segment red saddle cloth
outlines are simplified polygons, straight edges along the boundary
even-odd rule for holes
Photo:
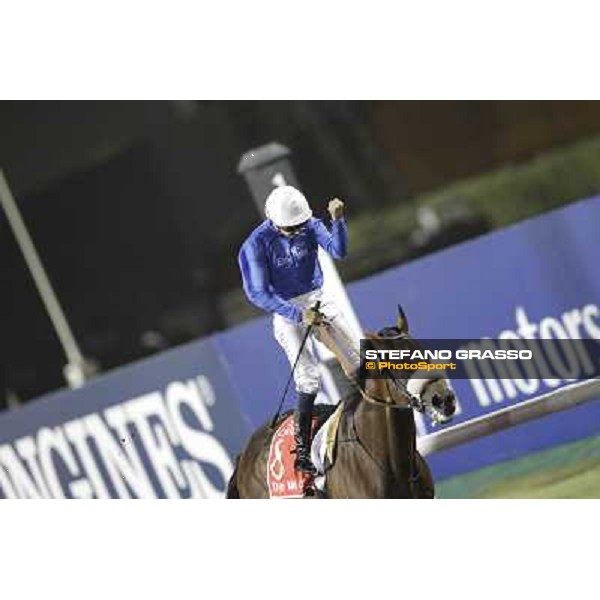
[[[309,474],[300,473],[294,470],[295,448],[293,415],[289,415],[279,425],[271,441],[267,465],[267,480],[270,498],[299,498],[304,497],[306,490],[311,486],[312,478]],[[315,419],[313,419],[313,431],[315,426]]]

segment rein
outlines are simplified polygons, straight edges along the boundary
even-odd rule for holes
[[[407,385],[402,381],[395,378],[389,373],[389,369],[386,369],[387,375],[387,380],[392,382],[401,394],[405,397],[408,402],[407,406],[400,404],[387,402],[382,398],[367,394],[359,385],[352,381],[352,383],[359,391],[365,401],[375,406],[394,409],[414,409],[420,412],[425,412],[425,407],[423,402],[417,397],[410,393],[407,389]],[[436,380],[433,379],[424,384],[423,391]]]

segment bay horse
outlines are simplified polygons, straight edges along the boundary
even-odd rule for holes
[[[333,498],[434,498],[434,485],[430,469],[416,447],[416,429],[413,409],[427,412],[439,421],[447,421],[455,411],[455,397],[445,378],[435,375],[428,376],[418,371],[407,377],[396,375],[399,371],[382,374],[385,378],[377,379],[360,377],[361,385],[354,384],[354,390],[341,400],[342,410],[337,433],[335,461],[327,471],[325,489],[316,497]],[[269,422],[254,432],[239,457],[227,489],[227,498],[269,498],[267,479],[267,462],[271,439],[285,415],[274,424]],[[404,349],[413,350],[419,348],[418,342],[409,336],[407,319],[399,306],[399,316],[395,326],[382,329],[378,334],[366,334],[371,344],[389,349]],[[332,350],[349,376],[348,363],[343,354],[332,342],[327,330],[327,323],[323,322],[316,331],[318,339]]]

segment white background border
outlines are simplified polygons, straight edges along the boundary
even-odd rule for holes
[[[2,575],[2,597],[7,599],[106,600],[260,599],[287,598],[291,600],[311,598],[409,599],[434,598],[455,599],[592,598],[597,596],[598,505],[596,501],[337,501],[323,502],[281,501],[12,501],[0,504]]]
[[[352,2],[313,0],[288,3],[272,0],[167,1],[99,0],[2,1],[2,29],[0,37],[2,98],[188,99],[263,98],[274,99],[311,98],[330,99],[457,99],[598,98],[598,2],[575,0],[567,2],[523,0],[386,1]]]
[[[439,501],[434,503],[398,501],[279,502],[157,501],[3,501],[0,505],[1,594],[3,598],[136,600],[316,598],[345,598],[420,600],[424,598],[503,598],[586,598],[598,596],[597,569],[599,522],[598,501]],[[593,2],[437,2],[422,0],[418,2],[225,2],[39,1],[22,0],[2,3],[0,96],[5,99],[193,99],[266,98],[375,99],[598,98],[598,16]]]

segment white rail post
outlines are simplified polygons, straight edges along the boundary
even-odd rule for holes
[[[95,370],[93,366],[85,360],[79,348],[38,254],[20,213],[2,169],[0,169],[0,201],[17,242],[61,344],[68,362],[64,369],[63,375],[71,388],[80,387]]]
[[[589,401],[600,398],[600,379],[596,378],[571,384],[512,406],[464,422],[418,438],[417,445],[420,452],[425,455],[444,450],[543,416],[571,408]]]

